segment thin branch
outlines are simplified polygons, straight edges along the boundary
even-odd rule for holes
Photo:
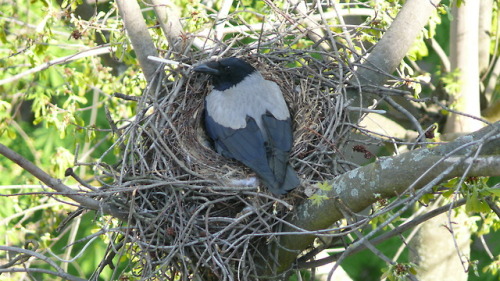
[[[500,209],[497,204],[497,202],[493,201],[491,197],[487,197],[486,196],[485,201],[493,212],[497,215],[500,220]]]
[[[77,202],[86,208],[102,212],[120,219],[126,220],[128,215],[124,212],[110,205],[90,198],[84,194],[76,191],[64,184],[59,180],[52,177],[31,162],[2,144],[0,144],[0,153],[37,178],[51,188],[59,192]]]
[[[4,246],[0,246],[0,251],[6,251],[20,253],[28,257],[32,256],[47,263],[51,266],[57,270],[57,272],[52,271],[44,269],[34,268],[11,268],[7,266],[3,265],[0,266],[0,274],[3,272],[37,272],[49,274],[63,278],[73,281],[81,281],[87,279],[82,279],[71,275],[67,273],[52,260],[49,258],[37,252],[30,250],[16,247]]]
[[[466,199],[464,198],[457,201],[435,209],[420,216],[410,221],[405,223],[394,229],[368,241],[373,245],[377,245],[387,240],[403,233],[408,230],[413,228],[418,225],[432,218],[448,211],[451,207],[455,208],[463,205],[466,203]],[[300,262],[299,260],[298,267],[299,269],[308,268],[312,268],[322,266],[330,263],[336,261],[340,257],[341,253],[337,253],[339,254],[332,255],[325,258],[309,262]],[[349,256],[353,255],[367,248],[364,244],[363,244],[358,247],[352,250],[349,254]]]
[[[86,57],[97,56],[105,54],[112,52],[112,48],[109,43],[105,45],[81,51],[75,54],[60,58],[55,59],[15,75],[4,79],[0,80],[0,85],[10,83],[18,80],[28,75],[45,70],[54,65],[63,64]]]
[[[441,47],[437,41],[433,38],[429,38],[431,39],[426,40],[427,42],[436,53],[438,56],[441,62],[441,64],[443,67],[443,72],[448,73],[450,70],[450,61],[446,53]]]
[[[0,274],[4,272],[12,273],[15,272],[31,272],[42,273],[60,277],[70,281],[87,281],[87,279],[83,279],[69,274],[64,272],[56,272],[49,270],[38,268],[28,268],[25,267],[21,268],[16,268],[0,269]]]

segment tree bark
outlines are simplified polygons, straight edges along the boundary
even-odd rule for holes
[[[445,281],[465,281],[469,278],[466,270],[468,266],[467,262],[470,255],[470,242],[469,217],[465,214],[463,206],[458,209],[452,210],[446,213],[441,214],[423,223],[416,235],[410,244],[410,260],[417,265],[417,279],[421,281],[432,281],[436,280]]]
[[[308,201],[296,208],[289,220],[289,225],[284,226],[283,232],[291,234],[284,235],[279,239],[278,260],[279,272],[288,269],[299,253],[310,245],[316,237],[311,233],[298,235],[302,230],[313,231],[329,228],[334,222],[344,217],[340,209],[345,207],[354,212],[360,211],[382,198],[389,198],[400,195],[410,190],[417,190],[425,187],[429,188],[443,181],[462,175],[469,167],[468,176],[495,176],[500,175],[500,171],[497,166],[500,162],[500,121],[490,126],[472,134],[458,139],[453,142],[441,145],[431,149],[421,149],[409,152],[393,157],[388,157],[366,166],[361,167],[341,175],[329,183],[333,188],[329,191],[318,191],[317,195],[325,195],[328,199],[323,200],[320,204]],[[483,157],[474,159],[469,155],[479,150]]]
[[[461,85],[458,93],[452,93],[451,102],[454,110],[476,117],[481,117],[480,107],[479,82],[478,38],[479,14],[479,1],[468,1],[459,8],[453,7],[454,20],[451,25],[450,52],[451,71],[458,70],[460,73],[457,83]],[[450,113],[445,128],[445,133],[456,133],[460,132],[469,133],[475,131],[484,125],[481,121],[462,115],[454,113]]]
[[[416,240],[411,243],[410,257],[417,266],[417,278],[422,281],[441,280],[466,281],[468,277],[466,263],[470,255],[470,230],[468,224],[468,217],[459,210],[454,210],[447,214],[442,214],[424,223],[417,233]],[[467,1],[458,9],[455,5],[452,10],[454,20],[451,22],[450,53],[451,71],[459,69],[460,73],[458,82],[461,86],[459,92],[451,96],[456,111],[480,118],[479,49],[479,29],[480,1]],[[445,127],[445,133],[453,135],[474,131],[482,127],[482,122],[472,118],[451,112]]]
[[[150,35],[139,5],[136,0],[117,0],[116,2],[126,30],[136,54],[138,60],[145,77],[149,85],[155,90],[155,86],[151,84],[161,64],[154,61],[148,60],[148,56],[158,56],[157,50]]]
[[[416,0],[409,0],[404,5],[396,18],[382,38],[375,46],[367,58],[358,69],[350,80],[351,83],[360,87],[379,86],[383,85],[389,76],[394,72],[406,55],[421,31],[427,23],[429,18],[441,0],[430,0],[426,1]],[[373,98],[355,89],[348,91],[349,98],[353,100],[352,105],[356,107],[365,108],[369,105]],[[361,112],[351,111],[350,118],[355,122],[361,116]]]

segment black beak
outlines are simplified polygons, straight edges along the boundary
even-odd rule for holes
[[[197,66],[193,68],[193,71],[197,72],[204,73],[212,75],[219,75],[220,73],[219,69],[218,68],[219,64],[215,61],[211,61]]]

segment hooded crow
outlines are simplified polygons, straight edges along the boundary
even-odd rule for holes
[[[226,157],[236,159],[254,171],[273,194],[285,194],[300,184],[299,178],[288,162],[293,140],[290,114],[280,89],[276,83],[264,79],[260,72],[246,62],[237,58],[231,57],[215,61],[211,61],[195,67],[193,71],[210,74],[214,88],[205,99],[205,125],[208,136],[213,140],[216,151]]]

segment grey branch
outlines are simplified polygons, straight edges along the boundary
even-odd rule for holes
[[[86,279],[79,278],[71,275],[67,273],[52,260],[45,256],[37,252],[30,250],[16,247],[4,246],[0,246],[0,251],[4,251],[15,252],[26,255],[27,256],[31,256],[35,257],[40,260],[44,261],[57,270],[57,272],[44,269],[34,268],[27,268],[25,267],[21,268],[17,268],[5,267],[2,265],[0,265],[0,274],[3,272],[37,272],[44,273],[56,276],[63,278],[67,280],[76,281],[81,281]]]
[[[139,5],[137,1],[133,0],[129,0],[125,1],[116,1],[121,16],[126,30],[138,59],[139,63],[148,82],[154,90],[156,87],[150,84],[154,81],[157,71],[161,65],[157,62],[153,62],[147,59],[148,56],[158,56],[157,50],[150,35]]]
[[[435,209],[401,225],[398,227],[377,237],[370,240],[370,244],[376,245],[398,235],[400,235],[406,231],[413,228],[422,223],[432,218],[448,211],[452,208],[456,208],[465,204],[467,200],[464,198],[457,201]],[[298,268],[312,268],[322,266],[333,262],[338,260],[342,253],[338,253],[322,259],[309,262],[303,262],[298,264]],[[362,245],[354,249],[350,253],[351,256],[367,248]],[[305,261],[302,256],[301,259]]]
[[[389,198],[403,194],[408,194],[427,186],[431,187],[438,183],[462,175],[468,170],[467,176],[500,176],[500,125],[500,121],[494,124],[472,134],[460,138],[452,142],[441,145],[431,149],[420,149],[393,157],[383,158],[376,162],[351,171],[341,175],[330,182],[332,188],[329,192],[319,190],[318,195],[325,195],[328,199],[322,201],[319,205],[315,205],[312,200],[305,203],[297,208],[289,221],[290,224],[302,229],[313,231],[328,228],[335,222],[343,217],[338,202],[355,212],[361,211],[381,198]],[[278,259],[281,271],[287,269],[299,253],[311,244],[316,236],[309,234],[299,235],[285,235],[281,237]],[[296,228],[286,225],[282,232],[297,232]],[[473,159],[471,155],[480,149],[479,157]]]
[[[429,18],[441,0],[409,0],[404,5],[398,14],[396,18],[382,38],[375,46],[365,61],[359,67],[352,77],[350,82],[354,85],[365,87],[372,86],[380,86],[384,84],[390,74],[394,72],[406,55],[421,31],[427,23]],[[368,104],[373,98],[362,96],[358,90],[348,90],[348,95],[353,100],[352,105],[364,108],[368,107]],[[359,120],[360,112],[350,112],[351,120]]]
[[[66,63],[83,58],[91,56],[97,56],[109,53],[113,50],[109,43],[98,47],[92,48],[87,49],[71,55],[59,58],[46,62],[42,64],[10,77],[0,80],[0,85],[10,83],[18,80],[28,75],[45,70],[54,65],[62,64]]]
[[[419,34],[427,23],[430,16],[440,1],[438,0],[410,0],[405,3],[398,15],[387,31],[381,39],[375,46],[369,56],[356,73],[357,80],[352,82],[361,85],[382,85],[387,78],[386,74],[390,74],[398,67]]]

